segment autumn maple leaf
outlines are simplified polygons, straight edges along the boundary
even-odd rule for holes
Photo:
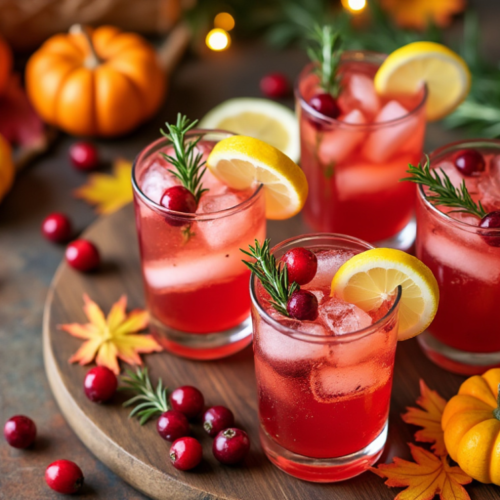
[[[383,478],[387,478],[385,485],[393,487],[408,487],[394,498],[396,500],[431,500],[435,495],[439,495],[441,500],[470,500],[469,495],[462,485],[470,483],[472,479],[457,466],[451,466],[446,456],[438,457],[432,453],[420,447],[409,444],[412,456],[415,462],[411,462],[395,457],[393,464],[379,464],[377,468],[370,468],[371,471]]]
[[[133,200],[133,193],[131,179],[131,173],[132,165],[129,161],[122,159],[118,159],[113,163],[113,175],[98,173],[89,175],[89,181],[84,185],[74,191],[74,196],[84,200],[90,204],[96,205],[96,211],[101,214],[109,214],[119,209]]]
[[[106,319],[99,306],[84,293],[84,311],[89,321],[86,325],[76,323],[60,325],[59,328],[67,332],[73,336],[87,340],[69,360],[70,363],[78,362],[82,365],[88,364],[95,358],[97,365],[106,366],[116,374],[120,373],[118,358],[131,365],[141,365],[142,363],[139,353],[157,352],[162,350],[161,346],[157,343],[151,335],[143,335],[133,334],[144,329],[148,324],[148,315],[146,311],[138,309],[126,314],[127,299],[124,295],[112,307]]]
[[[446,402],[437,392],[429,389],[423,380],[420,380],[420,390],[421,394],[416,403],[424,409],[411,407],[407,407],[407,412],[402,415],[402,419],[407,423],[422,427],[424,428],[415,433],[415,439],[420,442],[433,443],[431,447],[437,456],[446,456],[447,452],[444,441],[444,434],[441,425],[441,420]]]

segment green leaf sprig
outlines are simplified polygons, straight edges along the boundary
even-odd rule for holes
[[[299,290],[300,286],[295,282],[289,284],[288,272],[287,265],[282,262],[277,264],[274,256],[270,252],[270,240],[266,239],[262,245],[255,239],[255,247],[249,245],[250,251],[240,250],[246,255],[256,260],[254,262],[250,262],[243,260],[243,263],[255,274],[271,297],[270,302],[274,309],[285,316],[289,317],[287,310],[287,303],[289,298],[294,292]]]
[[[331,25],[325,25],[321,26],[316,23],[310,32],[308,38],[311,43],[306,50],[309,57],[316,65],[316,72],[320,79],[320,86],[325,92],[330,93],[335,99],[339,96],[341,89],[341,77],[338,70],[339,70],[343,44],[341,34]]]
[[[201,195],[209,189],[203,189],[201,184],[202,178],[206,171],[205,161],[202,161],[202,154],[195,149],[201,138],[200,136],[192,140],[186,141],[186,134],[196,126],[198,120],[190,121],[185,115],[177,114],[177,121],[175,125],[165,123],[168,131],[160,130],[163,136],[170,140],[174,148],[175,156],[171,156],[164,153],[161,155],[176,169],[170,169],[170,172],[178,178],[184,187],[192,193],[198,204]]]
[[[144,425],[152,416],[161,414],[169,410],[170,406],[168,400],[168,389],[163,384],[160,377],[156,389],[154,389],[148,374],[148,369],[145,367],[137,369],[136,373],[129,370],[126,371],[127,375],[121,377],[121,381],[124,385],[118,390],[130,390],[138,394],[125,402],[122,406],[126,407],[137,404],[128,417],[138,416],[140,425]]]
[[[432,194],[427,194],[426,197],[434,206],[442,206],[454,208],[450,213],[456,212],[467,213],[483,218],[487,213],[480,201],[476,204],[469,193],[464,179],[459,187],[455,187],[443,169],[431,169],[428,155],[424,167],[419,163],[417,167],[410,164],[407,172],[411,176],[401,179],[401,181],[410,181],[427,187]]]

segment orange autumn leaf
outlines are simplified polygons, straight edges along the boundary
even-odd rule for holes
[[[432,453],[420,447],[409,444],[412,456],[415,462],[411,462],[395,457],[392,464],[379,464],[377,468],[370,468],[371,471],[383,478],[387,478],[385,485],[392,487],[408,487],[396,496],[394,500],[431,500],[437,495],[443,500],[470,500],[469,495],[462,485],[470,483],[472,479],[457,466],[450,466],[447,457],[438,457]]]
[[[148,324],[148,312],[138,309],[134,310],[127,315],[126,311],[127,301],[126,296],[122,296],[119,301],[114,304],[106,318],[99,306],[84,293],[84,311],[90,323],[82,324],[75,323],[60,325],[59,328],[78,338],[87,340],[69,360],[70,363],[77,362],[81,365],[85,365],[95,360],[97,365],[106,366],[116,374],[120,373],[118,358],[131,365],[143,365],[139,353],[160,352],[162,349],[151,335],[135,334],[146,328]]]
[[[415,439],[420,442],[433,443],[431,447],[437,456],[446,456],[447,452],[444,441],[444,434],[441,425],[441,419],[446,403],[446,401],[435,391],[429,389],[423,380],[420,380],[420,389],[421,395],[416,402],[421,408],[407,407],[407,412],[401,416],[404,422],[424,428],[415,433]]]
[[[132,163],[123,159],[117,159],[113,165],[113,171],[112,175],[100,173],[91,174],[87,183],[74,191],[74,196],[96,206],[96,211],[101,214],[109,214],[119,209],[133,200],[133,192],[131,180]]]

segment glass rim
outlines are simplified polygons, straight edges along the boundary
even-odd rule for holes
[[[292,328],[283,325],[271,317],[263,308],[259,302],[256,294],[255,285],[257,278],[253,272],[250,279],[250,296],[253,305],[257,310],[262,319],[279,332],[295,339],[311,343],[326,344],[335,344],[339,343],[352,342],[365,337],[378,331],[391,319],[399,306],[402,294],[402,287],[398,284],[396,296],[393,303],[385,315],[370,325],[362,329],[340,335],[325,336],[302,332]],[[360,244],[368,250],[375,248],[368,243],[360,239],[346,235],[337,233],[309,233],[309,234],[291,237],[277,244],[270,250],[273,255],[276,249],[280,249],[289,244],[302,241],[308,241],[323,238],[335,240],[342,240],[353,243]]]
[[[131,174],[132,186],[135,193],[148,207],[163,215],[167,215],[176,219],[183,220],[187,223],[198,221],[206,221],[220,219],[242,211],[255,202],[258,196],[263,190],[263,184],[258,184],[250,196],[246,199],[238,204],[228,208],[218,211],[200,214],[195,213],[193,214],[175,211],[166,208],[150,199],[141,189],[136,178],[136,173],[138,164],[147,157],[150,152],[164,144],[171,142],[165,137],[161,137],[150,143],[139,152],[133,162]],[[189,131],[186,135],[187,137],[196,136],[205,136],[211,134],[221,134],[227,136],[234,136],[234,133],[228,131],[217,129],[208,129],[196,128]]]
[[[496,232],[500,237],[500,228],[482,228],[476,225],[470,224],[467,222],[455,219],[446,213],[442,212],[428,200],[425,194],[423,185],[418,184],[418,195],[424,206],[428,210],[437,217],[442,219],[442,221],[453,225],[462,230],[469,232],[473,232],[477,234],[488,233],[488,236],[493,236]],[[428,155],[431,164],[438,157],[447,153],[456,151],[460,149],[486,147],[490,147],[494,146],[500,150],[500,140],[492,139],[468,139],[451,142],[434,150]],[[421,160],[423,164],[426,160],[424,155]]]
[[[314,62],[309,62],[298,76],[294,86],[294,94],[303,109],[313,116],[328,124],[357,130],[364,129],[376,129],[395,125],[405,120],[418,113],[426,103],[428,95],[427,85],[423,85],[423,95],[421,101],[411,110],[406,114],[400,117],[391,120],[380,122],[375,122],[364,124],[355,124],[349,123],[333,118],[327,116],[312,108],[302,95],[299,84],[306,75],[310,74],[315,64]],[[382,62],[388,55],[374,51],[354,50],[342,52],[342,60],[349,61],[360,61],[364,60],[359,56],[366,57],[380,58]]]

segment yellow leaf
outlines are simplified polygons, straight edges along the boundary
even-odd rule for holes
[[[421,395],[416,402],[423,409],[411,407],[407,407],[407,413],[402,415],[402,419],[407,423],[422,427],[424,428],[416,432],[415,437],[416,441],[422,442],[433,443],[432,448],[436,455],[441,456],[446,456],[447,452],[444,441],[444,433],[441,426],[441,420],[446,402],[437,392],[429,389],[423,380],[420,380],[420,387]]]
[[[393,487],[408,487],[394,498],[396,500],[430,500],[437,495],[443,500],[470,500],[469,495],[462,485],[470,483],[473,479],[467,475],[457,466],[450,466],[446,457],[438,457],[425,449],[409,444],[412,456],[415,462],[411,462],[395,457],[392,464],[379,464],[377,468],[370,468],[371,471],[383,478],[387,478],[386,485]]]
[[[84,311],[89,321],[86,325],[76,323],[60,325],[59,328],[78,338],[87,339],[74,355],[68,359],[70,363],[78,362],[82,365],[90,363],[95,358],[97,364],[111,369],[114,373],[119,374],[120,370],[118,359],[133,365],[142,365],[140,353],[160,352],[162,348],[151,335],[136,334],[148,326],[148,316],[146,311],[136,309],[127,315],[126,311],[127,301],[126,296],[122,296],[112,307],[107,319],[99,306],[84,293]]]
[[[98,173],[89,175],[89,179],[87,183],[74,191],[74,196],[84,200],[90,204],[96,205],[96,211],[101,214],[109,214],[119,209],[133,200],[133,192],[131,180],[132,163],[123,159],[118,159],[113,163],[113,175]]]

